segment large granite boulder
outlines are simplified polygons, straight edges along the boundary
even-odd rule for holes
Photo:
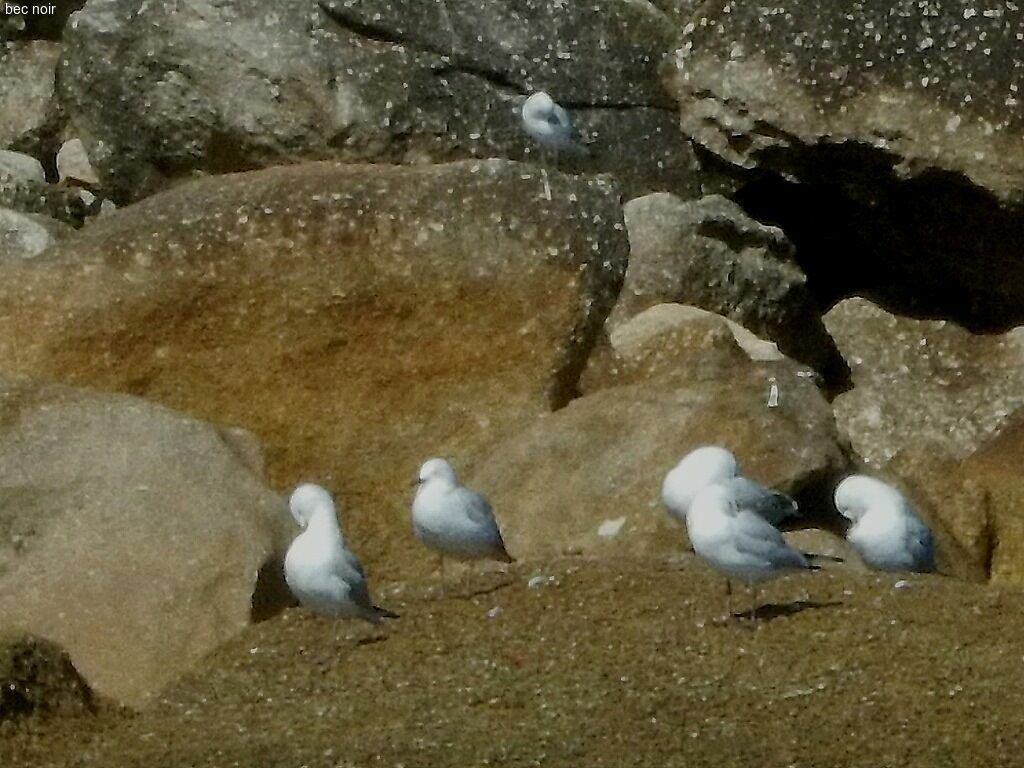
[[[704,313],[679,317],[673,324],[661,323],[649,332],[628,333],[613,347],[614,365],[595,361],[598,371],[588,370],[586,394],[555,413],[544,415],[496,447],[471,476],[471,484],[490,495],[512,554],[532,558],[573,551],[660,554],[679,552],[685,545],[685,533],[659,503],[663,475],[687,452],[702,444],[718,444],[734,450],[746,475],[795,495],[800,501],[807,521],[841,530],[827,495],[848,465],[828,403],[805,371],[789,360],[753,361],[738,345],[725,319]]]
[[[137,398],[19,380],[0,381],[0,464],[4,469],[0,493],[0,624],[54,640],[67,649],[78,670],[96,691],[128,704],[139,704],[214,647],[249,624],[258,571],[286,545],[293,526],[280,498],[263,485],[258,448],[247,433],[223,430]]]
[[[737,199],[759,220],[781,225],[796,246],[799,260],[823,303],[851,294],[870,295],[890,308],[955,319],[973,330],[1003,329],[1024,319],[1024,264],[1018,245],[1024,237],[1024,125],[1020,73],[1024,64],[1024,12],[1018,4],[920,3],[909,0],[867,0],[855,6],[792,0],[777,8],[751,3],[713,2],[703,4],[686,26],[669,84],[678,98],[682,129],[715,158],[737,170],[746,182]]]
[[[536,158],[515,111],[530,90],[546,88],[576,114],[578,123],[590,139],[593,157],[579,165],[566,158],[567,169],[615,172],[629,195],[660,188],[692,193],[697,189],[694,154],[679,128],[670,99],[659,81],[659,66],[678,34],[674,24],[653,6],[618,0],[600,5],[527,2],[512,8],[502,1],[269,3],[265,0],[158,0],[93,0],[71,21],[59,77],[61,98],[106,186],[119,202],[139,198],[173,180],[198,172],[238,171],[298,160],[325,158],[413,163],[476,157]]]
[[[837,421],[861,459],[878,468],[905,449],[920,444],[947,458],[964,459],[993,437],[1024,407],[1024,327],[999,334],[976,336],[950,321],[913,319],[894,315],[863,299],[847,299],[826,313],[824,323],[851,366],[854,388],[838,397],[834,403]]]
[[[655,305],[670,302],[693,305],[725,316],[756,333],[775,342],[782,352],[817,369],[834,388],[842,388],[848,380],[848,369],[822,323],[818,306],[807,286],[807,278],[795,261],[793,246],[779,228],[765,226],[747,216],[739,206],[718,194],[687,202],[669,193],[657,193],[629,201],[624,207],[631,248],[630,263],[621,295],[611,318],[612,327]]]
[[[315,479],[332,486],[346,510],[347,531],[369,565],[385,558],[396,574],[421,565],[412,554],[421,550],[408,534],[409,483],[422,459],[437,454],[475,455],[538,415],[568,402],[621,286],[629,251],[617,189],[603,180],[546,174],[552,200],[546,200],[545,179],[528,166],[504,161],[466,162],[427,167],[304,165],[192,182],[112,213],[33,260],[0,267],[0,367],[145,396],[211,420],[247,427],[266,445],[269,479],[282,491],[300,480]]]

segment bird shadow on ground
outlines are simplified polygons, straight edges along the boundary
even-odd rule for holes
[[[754,612],[754,620],[760,622],[767,622],[781,617],[790,616],[809,610],[823,609],[841,606],[842,601],[812,601],[798,600],[788,603],[774,604],[770,603],[759,605]],[[735,621],[750,620],[750,611],[734,613],[729,616],[725,623],[731,623]]]

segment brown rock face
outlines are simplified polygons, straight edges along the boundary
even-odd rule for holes
[[[1021,462],[1024,455],[1024,423],[1019,416],[1014,423],[965,459],[956,460],[916,447],[901,452],[891,464],[892,469],[907,479],[920,503],[952,546],[943,548],[954,557],[947,570],[952,574],[1002,584],[1024,584],[1024,492],[1021,485]]]
[[[552,200],[544,199],[544,181],[529,167],[495,160],[424,168],[314,164],[194,182],[103,218],[33,267],[6,267],[0,286],[0,362],[9,368],[142,395],[204,417],[252,429],[267,448],[269,478],[280,489],[310,478],[330,485],[346,509],[347,531],[368,564],[387,553],[397,573],[410,566],[409,553],[419,551],[408,534],[409,483],[420,461],[430,455],[471,456],[571,396],[586,357],[622,283],[628,248],[616,190],[600,181],[548,174]]]
[[[918,320],[896,316],[862,299],[849,299],[837,305],[825,316],[825,323],[852,368],[854,388],[835,400],[836,418],[858,454],[876,467],[892,459],[901,449],[924,443],[939,454],[958,459],[966,457],[999,432],[1024,404],[1024,329],[1019,328],[1000,335],[975,336],[950,321]]]
[[[0,381],[0,466],[5,467],[0,502],[0,623],[52,639],[67,648],[78,669],[97,691],[135,705],[249,622],[257,572],[288,540],[292,524],[279,498],[264,487],[245,437],[227,433],[164,408],[134,398],[22,381]]]
[[[754,363],[739,350],[725,321],[717,317],[718,333],[708,318],[695,317],[688,328],[669,328],[619,358],[612,370],[589,376],[588,393],[558,412],[544,416],[496,448],[471,479],[472,485],[490,496],[511,551],[518,556],[535,557],[564,551],[601,549],[638,554],[677,552],[684,546],[685,533],[669,519],[659,500],[663,476],[685,453],[703,444],[719,444],[735,452],[745,475],[799,496],[805,517],[828,524],[835,519],[826,494],[846,464],[826,399],[792,362]],[[777,388],[778,406],[767,405],[773,383]]]

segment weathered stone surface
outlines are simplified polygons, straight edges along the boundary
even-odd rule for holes
[[[59,239],[73,233],[72,228],[54,219],[40,215],[23,213],[0,207],[0,263],[13,260],[35,258]]]
[[[717,194],[697,201],[685,201],[665,192],[629,201],[624,208],[632,253],[624,287],[611,320],[613,327],[649,307],[665,302],[687,303],[728,317],[749,329],[776,342],[783,352],[817,369],[836,387],[844,385],[847,373],[845,364],[822,325],[816,303],[808,289],[806,278],[793,259],[793,248],[780,229],[764,226],[746,216],[740,207]]]
[[[56,155],[56,167],[61,182],[96,186],[100,185],[100,181],[90,162],[82,141],[76,137],[64,143]]]
[[[35,152],[45,145],[57,128],[58,120],[55,96],[55,72],[61,50],[59,45],[47,42],[19,42],[15,43],[0,43],[0,149],[8,147]]]
[[[29,635],[13,635],[6,632],[0,639],[0,723],[13,721],[27,716],[78,715],[93,711],[95,704],[91,689],[74,667],[66,651],[50,641]]]
[[[67,648],[77,668],[97,691],[135,705],[248,623],[258,570],[286,543],[293,527],[281,499],[266,488],[241,449],[238,437],[165,408],[130,397],[8,379],[0,388],[0,465],[5,468],[0,494],[0,623],[47,637]]]
[[[925,8],[909,0],[867,0],[852,10],[805,0],[791,0],[777,10],[756,5],[719,2],[704,5],[678,53],[674,87],[679,99],[684,130],[722,158],[743,167],[785,163],[787,153],[822,140],[833,143],[854,140],[888,152],[897,171],[909,176],[934,168],[962,174],[998,195],[1020,201],[1024,188],[1024,110],[1020,109],[1024,13],[1011,4],[990,13],[963,3],[933,4]]]
[[[808,519],[832,524],[836,515],[826,501],[827,491],[847,465],[827,403],[814,384],[799,375],[794,364],[757,364],[747,359],[730,338],[735,357],[727,359],[721,335],[699,333],[710,328],[704,323],[693,336],[675,338],[688,352],[689,366],[670,374],[660,361],[649,375],[624,378],[627,383],[594,390],[554,413],[544,416],[496,448],[471,476],[471,485],[490,495],[511,552],[522,557],[544,556],[566,550],[592,552],[607,548],[619,553],[647,554],[679,551],[685,544],[685,532],[669,519],[659,500],[663,475],[688,451],[706,442],[726,446],[735,452],[746,475],[799,496]],[[601,525],[624,518],[616,536],[602,536]],[[778,407],[768,407],[766,399],[773,381],[780,392]],[[723,334],[730,335],[727,327],[719,321]]]
[[[823,306],[850,295],[869,295],[895,311],[954,319],[973,330],[1003,330],[1024,321],[1024,265],[1018,245],[1024,237],[1024,114],[1021,104],[1024,67],[1024,11],[1016,4],[987,7],[961,2],[921,4],[907,0],[867,0],[854,7],[803,0],[790,0],[779,6],[726,2],[705,3],[685,28],[675,75],[669,78],[678,97],[683,132],[740,172],[744,182],[736,199],[756,218],[782,226],[797,247],[797,256]]]
[[[0,274],[0,367],[146,396],[205,418],[247,427],[267,446],[269,477],[283,491],[302,479],[328,483],[346,509],[346,531],[369,567],[386,556],[396,572],[430,565],[408,533],[408,484],[423,458],[436,454],[475,455],[533,417],[570,400],[591,348],[619,291],[629,251],[616,188],[603,181],[548,173],[552,200],[545,200],[543,180],[528,166],[503,161],[465,162],[433,167],[347,166],[329,163],[287,167],[190,183],[103,217],[32,263],[5,267]]]
[[[0,150],[0,190],[23,188],[43,185],[45,181],[44,169],[39,161],[28,155],[8,150]]]
[[[854,388],[835,400],[835,413],[841,429],[848,435],[857,454],[876,467],[888,462],[904,447],[922,443],[950,458],[964,458],[994,436],[1024,404],[1024,329],[1019,328],[1000,335],[977,336],[951,322],[936,320],[921,321],[895,316],[862,299],[849,299],[838,304],[825,317],[825,324],[852,368]]]
[[[597,7],[529,2],[512,9],[504,2],[387,2],[336,3],[329,12],[312,3],[267,4],[266,0],[186,1],[94,0],[74,18],[66,38],[67,55],[61,69],[61,97],[101,177],[119,202],[141,197],[173,179],[199,172],[239,171],[301,159],[377,160],[408,163],[494,156],[526,158],[531,147],[521,129],[516,109],[530,89],[547,88],[577,115],[581,128],[593,136],[594,157],[584,168],[617,173],[628,195],[655,189],[696,190],[695,161],[656,72],[677,33],[666,17],[651,6],[620,0]]]

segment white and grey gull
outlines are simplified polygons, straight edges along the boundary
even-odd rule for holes
[[[319,614],[332,618],[359,618],[376,624],[385,618],[398,618],[397,614],[375,605],[370,598],[365,573],[357,557],[346,545],[341,529],[334,501],[326,489],[314,483],[303,483],[294,490],[289,500],[289,511],[303,530],[294,540],[287,551],[284,562],[285,579],[288,587],[301,604]]]
[[[508,563],[514,561],[507,551],[490,503],[479,493],[461,485],[451,464],[443,458],[431,458],[422,464],[417,477],[417,488],[411,510],[412,526],[415,537],[438,554],[442,588],[444,588],[444,557],[461,560],[492,559]]]
[[[837,510],[852,523],[846,539],[868,567],[884,571],[930,572],[935,570],[935,548],[931,530],[917,515],[909,501],[895,488],[877,479],[864,475],[853,475],[844,479],[835,490],[834,499]]]
[[[751,590],[751,619],[755,618],[756,600],[756,585],[790,570],[818,570],[819,566],[811,561],[818,556],[796,550],[786,542],[779,530],[758,514],[742,507],[735,489],[727,484],[712,484],[700,491],[693,500],[686,517],[687,531],[695,552],[713,568],[728,578],[744,581]],[[727,609],[730,616],[732,612],[730,599]]]

